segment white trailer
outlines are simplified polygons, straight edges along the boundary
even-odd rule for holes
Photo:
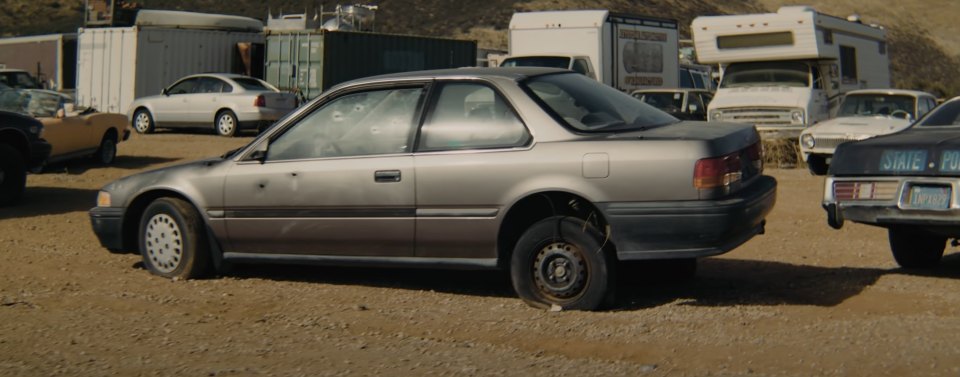
[[[581,11],[551,11],[514,13],[509,26],[509,56],[502,61],[501,66],[551,66],[570,69],[586,74],[606,84],[627,92],[641,88],[677,87],[679,78],[679,39],[678,24],[675,20],[611,13],[605,10],[585,10]]]
[[[776,13],[696,17],[691,25],[697,57],[702,64],[719,64],[722,80],[708,110],[708,120],[749,123],[761,130],[794,132],[828,118],[835,113],[843,94],[851,90],[870,88],[888,88],[890,84],[889,61],[885,32],[882,28],[818,13],[808,6],[787,6],[779,9]]]
[[[82,107],[92,107],[104,112],[125,113],[134,99],[145,96],[159,94],[165,86],[186,75],[207,72],[234,72],[240,64],[237,43],[263,43],[262,22],[246,17],[215,15],[170,11],[142,11],[138,13],[136,24],[130,27],[87,28],[79,30],[76,96],[76,103]]]

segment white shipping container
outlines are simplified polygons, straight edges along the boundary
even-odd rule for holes
[[[265,37],[259,32],[247,32],[131,26],[121,27],[80,29],[79,34],[76,98],[78,106],[92,107],[104,112],[125,113],[134,99],[149,95],[159,94],[164,87],[185,75],[208,72],[232,72],[238,64],[237,44],[242,42],[263,43]]]

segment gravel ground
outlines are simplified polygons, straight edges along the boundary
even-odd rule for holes
[[[884,230],[853,224],[839,231],[829,229],[819,204],[823,180],[800,170],[767,170],[780,181],[777,206],[768,220],[767,233],[723,256],[701,260],[696,279],[678,280],[651,263],[623,268],[618,307],[607,312],[550,312],[530,308],[514,296],[507,276],[497,272],[423,271],[287,266],[241,266],[228,277],[176,282],[146,273],[136,255],[112,255],[100,246],[90,228],[86,210],[93,206],[98,188],[113,179],[146,169],[222,153],[251,140],[198,134],[163,133],[134,137],[121,145],[117,164],[106,169],[81,161],[51,167],[44,173],[30,176],[24,202],[0,211],[0,376],[193,376],[476,375],[729,376],[890,375],[960,375],[960,344],[952,333],[960,327],[960,255],[947,255],[941,268],[923,273],[898,269],[890,255]]]

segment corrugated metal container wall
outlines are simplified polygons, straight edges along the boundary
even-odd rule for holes
[[[132,100],[145,96],[159,94],[161,90],[183,76],[206,72],[234,72],[238,64],[237,43],[244,42],[263,43],[263,35],[259,33],[208,30],[130,27],[120,28],[85,29],[80,33],[77,98],[78,105],[97,107],[101,111],[125,113]]]
[[[459,40],[410,36],[352,32],[332,32],[322,31],[318,33],[303,32],[279,33],[267,36],[267,59],[265,68],[267,81],[283,89],[290,90],[300,89],[307,99],[312,99],[331,86],[354,79],[381,74],[421,70],[476,66],[476,42]]]
[[[136,68],[136,48],[137,28],[124,28],[82,29],[79,34],[77,73],[77,84],[75,98],[78,106],[94,108],[103,112],[124,112],[120,107],[120,103],[128,103],[133,100]]]

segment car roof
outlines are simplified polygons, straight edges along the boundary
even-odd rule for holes
[[[354,80],[351,82],[358,82],[369,81],[373,82],[380,81],[402,79],[445,79],[469,77],[482,78],[505,78],[513,80],[519,80],[530,77],[548,74],[574,72],[565,69],[538,67],[466,67],[460,68],[416,71],[396,73],[375,76]]]
[[[194,74],[182,77],[180,80],[187,78],[198,77],[213,77],[225,79],[248,78],[255,78],[253,77],[239,74],[229,73],[201,73],[199,74]]]
[[[926,92],[913,90],[895,89],[889,88],[891,89],[863,89],[850,91],[846,93],[846,95],[865,94],[874,94],[897,95],[919,96],[936,97],[931,94]]]
[[[669,93],[692,92],[703,92],[708,93],[712,92],[706,89],[698,88],[663,88],[659,89],[640,89],[632,91],[631,94],[657,93]]]

